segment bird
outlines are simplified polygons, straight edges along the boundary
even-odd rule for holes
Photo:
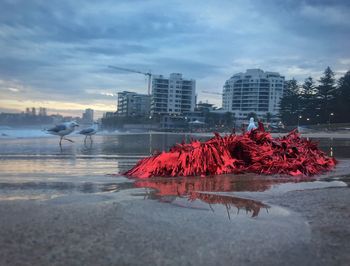
[[[60,136],[60,140],[59,144],[61,147],[62,143],[61,145],[63,139],[71,142],[75,142],[74,141],[63,137],[71,133],[76,129],[74,128],[80,126],[74,121],[70,121],[72,122],[67,122],[57,125],[56,126],[46,130],[47,133]]]
[[[247,130],[248,132],[257,128],[255,124],[253,116],[252,118],[251,116]]]
[[[78,132],[78,134],[85,135],[84,144],[86,144],[87,137],[90,137],[91,144],[93,141],[91,136],[97,133],[98,129],[98,123],[96,122],[95,121],[93,125]]]

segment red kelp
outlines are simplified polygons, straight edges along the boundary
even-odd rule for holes
[[[296,129],[287,135],[279,138],[274,138],[267,132],[257,130],[253,130],[242,135],[231,134],[223,137],[216,133],[213,138],[205,142],[201,142],[197,140],[187,144],[178,144],[171,148],[169,152],[163,152],[146,158],[139,161],[136,166],[124,173],[127,176],[139,178],[147,178],[156,176],[163,177],[188,176],[201,176],[233,173],[233,174],[249,172],[268,175],[275,174],[283,174],[295,176],[310,176],[331,170],[335,165],[337,161],[333,158],[329,157],[323,152],[318,149],[317,144],[300,136]]]

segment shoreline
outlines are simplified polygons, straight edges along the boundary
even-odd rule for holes
[[[209,137],[214,137],[214,132],[169,132],[155,131],[157,132],[105,132],[101,134],[97,134],[96,136],[122,136],[145,135],[180,135],[191,136],[206,137],[211,138]],[[350,139],[350,132],[331,132],[333,133],[325,132],[312,132],[308,133],[300,133],[301,137],[309,138],[326,139]],[[8,135],[0,136],[0,141],[5,140],[37,139],[46,138],[56,138],[58,137],[53,135],[47,134],[43,135],[31,136],[12,136]],[[270,133],[275,138],[284,136],[289,133]],[[77,137],[81,137],[81,135],[72,133],[74,134],[68,135],[73,138]],[[226,135],[231,134],[230,132],[219,132],[220,135]],[[236,134],[240,134],[239,132]]]

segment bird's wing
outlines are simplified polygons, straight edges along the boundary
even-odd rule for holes
[[[57,133],[63,130],[66,130],[67,129],[66,125],[62,124],[61,124],[59,125],[58,125],[54,127],[47,130],[47,131],[51,132],[55,132]]]
[[[92,128],[86,128],[88,129],[84,129],[79,132],[79,134],[86,134],[91,133],[95,130]]]

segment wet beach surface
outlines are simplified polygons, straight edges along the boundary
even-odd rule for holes
[[[93,145],[83,145],[82,138],[73,135],[74,144],[65,142],[61,151],[56,137],[20,138],[1,138],[0,144],[0,265],[214,265],[282,265],[348,265],[350,258],[350,224],[350,192],[348,186],[350,182],[350,139],[319,139],[320,146],[325,152],[334,154],[340,162],[335,171],[312,179],[277,176],[237,175],[225,175],[203,178],[182,178],[135,180],[126,178],[118,174],[130,168],[140,159],[158,150],[165,150],[175,143],[188,140],[193,136],[180,134],[115,134],[95,136]]]

